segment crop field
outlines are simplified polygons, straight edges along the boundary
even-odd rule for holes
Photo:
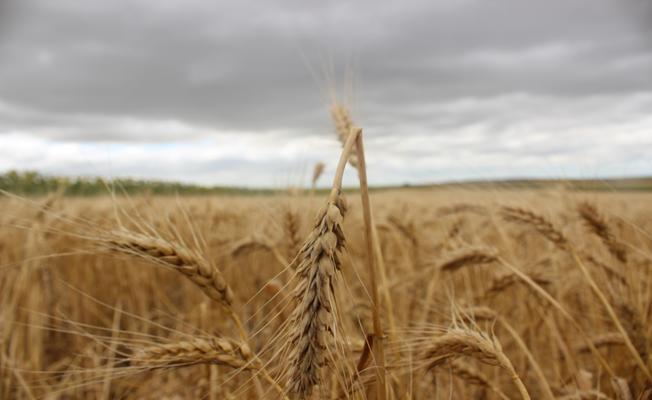
[[[333,1],[129,0],[105,1],[0,0],[0,400],[652,400],[652,157],[652,0]]]
[[[0,202],[0,398],[17,399],[128,398],[272,399],[283,398],[340,399],[346,398],[431,399],[647,399],[650,395],[650,328],[652,285],[652,195],[641,192],[579,192],[563,190],[387,190],[370,195],[373,224],[366,225],[360,193],[279,195],[256,197],[178,197],[150,196],[73,198],[56,195],[32,199],[4,196]]]

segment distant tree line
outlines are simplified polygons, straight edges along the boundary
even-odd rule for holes
[[[130,194],[149,193],[153,195],[172,195],[177,194],[192,195],[215,194],[261,194],[273,192],[268,189],[252,189],[228,187],[210,187],[172,182],[133,179],[129,178],[118,178],[110,180],[97,177],[93,178],[79,177],[73,178],[67,177],[47,176],[34,171],[19,171],[11,170],[0,175],[0,190],[24,196],[37,196],[44,195],[54,192],[60,192],[65,195],[78,196],[89,196],[106,194],[112,191],[119,195],[124,194]]]

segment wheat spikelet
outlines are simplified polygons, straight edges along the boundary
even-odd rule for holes
[[[589,230],[599,237],[609,251],[615,258],[624,263],[627,261],[627,253],[623,244],[617,240],[606,221],[592,204],[585,202],[578,205],[577,210],[579,214],[584,221]]]
[[[564,250],[568,248],[568,241],[561,231],[556,228],[548,219],[531,211],[520,208],[512,207],[502,207],[501,212],[504,219],[508,221],[518,223],[529,226],[533,228],[552,243]]]
[[[440,270],[447,272],[453,272],[458,270],[465,266],[480,265],[488,264],[497,261],[497,256],[492,249],[480,248],[474,248],[476,249],[465,250],[449,257],[447,261],[443,262],[439,267]]]
[[[300,398],[308,398],[314,387],[321,382],[321,367],[328,363],[327,355],[332,346],[332,338],[335,330],[334,309],[334,283],[340,264],[339,254],[344,245],[344,237],[341,225],[346,208],[342,198],[338,195],[333,201],[329,201],[324,209],[319,214],[314,228],[298,254],[296,271],[299,281],[293,293],[298,304],[292,314],[288,344],[291,349],[289,357],[288,388],[290,392]]]
[[[215,337],[210,338],[196,338],[192,340],[153,346],[140,349],[129,359],[132,365],[153,369],[160,368],[167,368],[200,364],[213,364],[231,367],[237,369],[261,369],[261,362],[255,358],[247,345],[230,339]]]
[[[351,119],[348,109],[342,105],[334,102],[331,107],[331,114],[339,141],[344,145],[354,125]],[[355,145],[354,145],[348,159],[349,164],[357,169],[358,161],[356,154]]]
[[[173,269],[180,272],[199,287],[208,297],[220,303],[226,307],[230,307],[234,300],[232,292],[218,268],[213,265],[196,252],[180,244],[164,240],[162,238],[150,236],[125,230],[116,230],[109,233],[102,241],[103,249],[113,253],[139,257]]]

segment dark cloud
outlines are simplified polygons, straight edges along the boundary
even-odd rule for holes
[[[444,136],[448,152],[473,147],[474,151],[508,158],[510,146],[495,141],[511,139],[516,131],[529,136],[544,130],[550,139],[577,129],[592,130],[601,141],[617,121],[622,127],[634,120],[639,130],[652,107],[647,96],[652,90],[652,2],[645,0],[565,0],[543,1],[501,0],[412,0],[400,3],[365,0],[350,2],[260,1],[139,0],[94,1],[0,0],[0,135],[27,134],[60,142],[146,142],[192,140],[231,131],[262,134],[274,131],[279,142],[291,138],[330,134],[327,105],[331,88],[343,89],[349,70],[353,80],[352,101],[355,117],[376,140]],[[566,154],[579,148],[544,147],[531,150],[534,156]],[[413,143],[416,148],[403,154],[424,157],[439,150]],[[394,178],[409,180],[416,172],[402,171]]]
[[[149,117],[173,117],[228,128],[251,128],[307,125],[315,122],[324,104],[324,76],[318,76],[316,83],[301,56],[306,55],[310,66],[318,70],[333,58],[340,64],[351,61],[360,80],[360,97],[371,102],[417,103],[428,100],[517,92],[575,95],[651,89],[652,56],[650,23],[643,20],[641,9],[650,9],[643,1],[582,0],[537,2],[515,0],[426,2],[417,0],[401,4],[362,1],[350,3],[260,2],[219,2],[208,5],[204,2],[132,1],[26,1],[14,3],[13,19],[19,21],[6,33],[1,47],[0,90],[6,100],[52,111],[143,115]]]

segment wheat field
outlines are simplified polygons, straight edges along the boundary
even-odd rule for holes
[[[331,111],[342,149],[329,193],[315,191],[326,164],[316,164],[311,189],[276,195],[190,197],[122,196],[113,188],[101,198],[68,198],[60,192],[32,200],[3,192],[0,220],[0,397],[20,399],[175,399],[180,398],[217,399],[652,399],[652,363],[649,326],[652,283],[652,218],[649,194],[630,192],[579,192],[563,186],[547,190],[474,189],[410,189],[369,192],[362,130],[354,125],[346,108],[335,103]],[[359,190],[343,193],[342,184],[345,171],[358,175]]]
[[[373,336],[373,305],[366,260],[363,209],[358,194],[342,196],[343,220],[323,225],[326,195],[308,194],[255,197],[191,197],[71,198],[56,196],[31,200],[7,196],[2,199],[0,306],[0,397],[9,399],[132,398],[320,398],[376,398],[378,390]],[[370,195],[381,258],[378,281],[387,399],[512,399],[647,399],[650,395],[650,311],[652,228],[649,193],[588,193],[559,190],[516,191],[504,190],[393,190]],[[314,226],[327,226],[323,238],[336,231],[328,270],[316,295],[326,311],[318,315],[318,344],[301,351],[308,328],[300,294],[306,279],[305,264],[297,262],[305,242],[314,248]]]

